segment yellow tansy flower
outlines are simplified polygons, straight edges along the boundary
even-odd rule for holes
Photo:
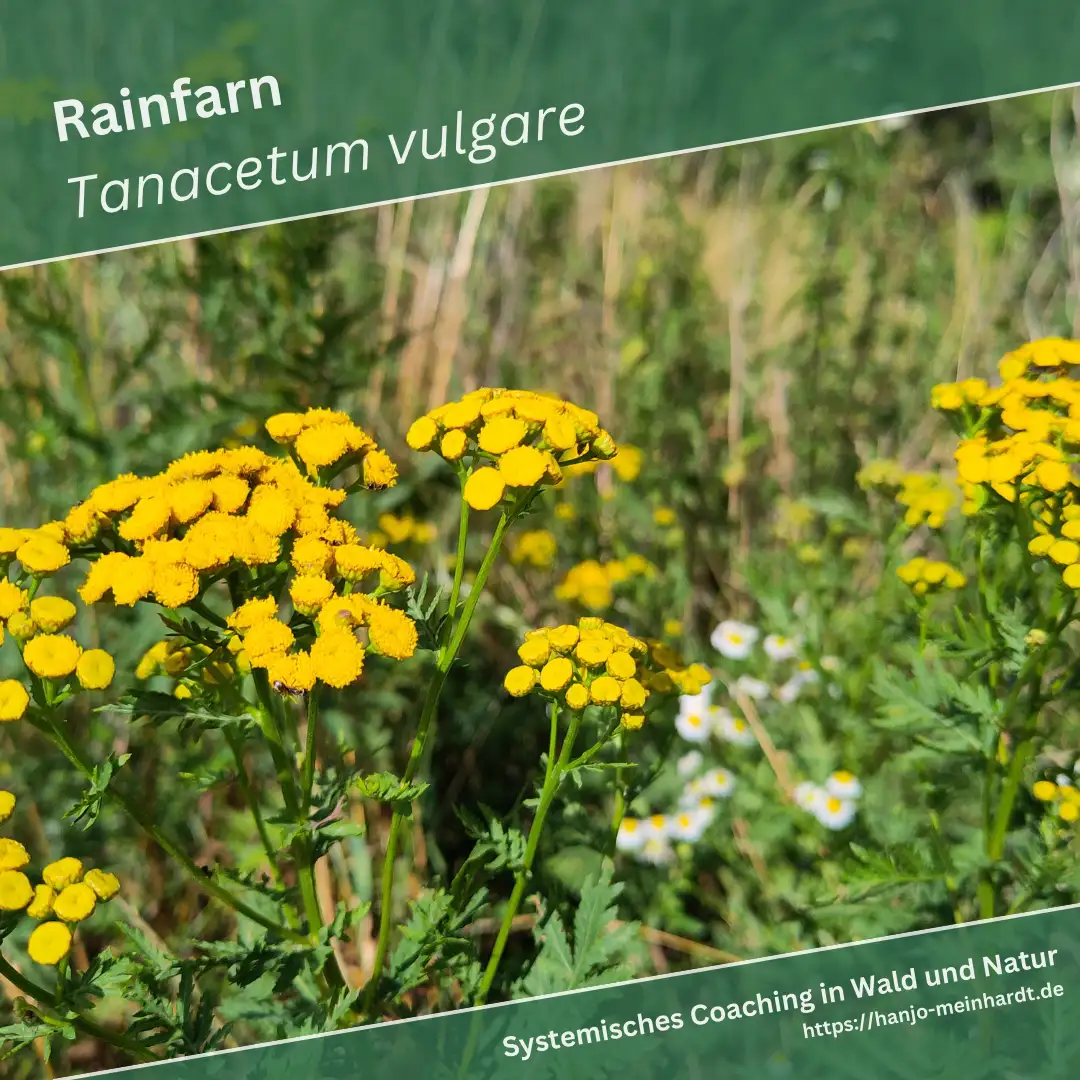
[[[69,954],[72,942],[72,933],[63,922],[51,921],[38,925],[30,935],[27,947],[28,954],[34,962],[44,966],[56,966]]]

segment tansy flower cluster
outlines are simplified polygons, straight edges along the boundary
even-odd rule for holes
[[[278,601],[272,596],[247,600],[228,617],[228,626],[238,634],[245,660],[254,669],[264,669],[270,682],[279,692],[296,694],[310,691],[317,681],[339,690],[360,680],[367,653],[373,653],[399,661],[413,656],[419,640],[414,620],[374,595],[354,591],[343,595],[316,587],[301,576],[293,579],[291,593],[294,611],[304,616],[296,626],[280,618]]]
[[[25,870],[31,860],[26,848],[16,840],[0,837],[0,912],[11,914],[21,913],[38,922],[29,937],[27,951],[34,963],[54,967],[68,955],[72,942],[72,927],[90,917],[99,903],[112,899],[119,892],[119,882],[113,874],[96,869],[85,870],[80,860],[72,857],[62,858],[44,867],[40,882],[33,883]],[[15,808],[15,798],[10,792],[0,791],[0,821],[7,819]]]
[[[958,590],[965,586],[967,579],[961,571],[943,561],[931,560],[920,556],[912,559],[897,568],[897,575],[916,595],[921,596],[940,590]]]
[[[905,474],[904,468],[897,462],[891,459],[877,459],[866,464],[856,475],[856,483],[864,490],[870,490],[875,488],[896,489],[901,487]]]
[[[804,501],[783,496],[777,502],[773,525],[773,533],[777,539],[790,543],[797,543],[805,537],[810,526],[814,523],[816,516],[815,510]]]
[[[837,832],[849,826],[855,818],[862,793],[862,785],[852,772],[840,770],[831,774],[823,786],[805,781],[797,785],[793,794],[796,805],[811,814],[824,826]]]
[[[948,512],[957,504],[957,495],[936,472],[911,472],[903,475],[900,480],[900,489],[896,496],[897,503],[906,508],[904,522],[911,529],[925,523],[930,529],[939,529],[944,525]]]
[[[149,477],[122,476],[96,489],[67,519],[87,523],[82,536],[87,542],[107,530],[109,539],[96,554],[80,593],[86,604],[109,598],[124,606],[149,598],[172,610],[192,602],[209,583],[240,567],[255,569],[274,566],[287,553],[296,572],[319,576],[334,563],[332,549],[343,545],[360,551],[392,575],[402,576],[400,561],[389,555],[368,556],[352,525],[331,515],[347,499],[346,489],[320,487],[302,474],[295,460],[271,456],[254,447],[186,454],[160,474]],[[277,441],[285,443],[309,473],[348,457],[361,463],[363,486],[376,489],[395,483],[396,471],[389,460],[345,414],[313,409],[307,414],[282,414],[268,420],[267,429]]]
[[[553,565],[557,552],[557,545],[555,537],[549,530],[536,529],[522,532],[514,539],[509,552],[511,562],[515,565],[524,565],[539,569],[548,569]]]
[[[1033,785],[1032,792],[1035,798],[1044,803],[1062,820],[1072,824],[1080,819],[1080,791],[1067,776],[1062,775],[1057,777],[1056,781],[1040,780]]]
[[[508,673],[504,682],[506,691],[517,698],[536,693],[577,713],[589,706],[615,709],[623,727],[632,730],[642,727],[650,694],[665,695],[681,687],[696,693],[712,678],[700,665],[687,666],[665,645],[640,639],[620,627],[593,617],[584,617],[576,624],[528,631],[518,653],[521,664]]]
[[[556,485],[564,478],[563,466],[591,460],[610,460],[617,452],[611,436],[599,426],[597,415],[570,403],[531,391],[483,388],[436,409],[414,422],[405,436],[409,446],[416,451],[434,451],[446,460],[468,468],[463,497],[471,508],[482,511],[492,509],[508,497],[525,494],[541,485]]]
[[[1073,375],[1080,364],[1080,342],[1047,339],[1028,344],[1004,356],[997,367],[1003,384],[993,388],[978,378],[933,388],[932,401],[937,409],[957,415],[964,436],[956,450],[957,472],[963,483],[990,487],[1009,502],[1015,500],[1018,484],[1056,494],[1071,484],[1069,465],[1071,450],[1080,444],[1080,385]]]
[[[229,669],[264,668],[281,691],[310,690],[316,679],[340,687],[358,679],[366,651],[401,659],[415,651],[417,630],[410,619],[380,598],[414,582],[414,570],[396,554],[361,543],[355,527],[334,515],[353,488],[379,490],[396,483],[397,469],[383,451],[343,413],[314,408],[305,413],[282,413],[266,421],[269,436],[289,450],[289,457],[272,456],[252,446],[187,454],[153,477],[122,476],[98,487],[60,523],[38,531],[32,564],[22,563],[26,542],[13,555],[26,568],[44,563],[40,552],[50,543],[67,558],[78,555],[91,562],[79,595],[87,605],[108,599],[126,607],[147,599],[171,610],[195,602],[210,585],[226,577],[239,584],[265,582],[268,595],[244,603],[229,618],[231,654],[206,664],[206,653],[180,644],[159,644],[142,660],[142,676],[161,671],[176,678],[197,662],[203,682],[212,682]],[[73,611],[37,610],[42,604],[8,581],[0,590],[0,605],[13,636],[27,640],[22,652],[27,665],[39,677],[57,679],[76,672],[84,686],[99,688],[112,678],[111,659],[82,653],[73,641],[55,631]],[[279,619],[278,580],[286,567],[290,621]],[[0,714],[18,712],[17,690],[0,687]],[[347,487],[327,487],[326,482],[346,468],[356,468],[358,478]],[[26,620],[11,624],[25,610],[33,629],[45,627],[49,633],[30,634]]]
[[[556,598],[564,602],[577,602],[590,611],[597,612],[605,611],[614,603],[616,587],[636,578],[651,579],[656,576],[656,568],[642,556],[632,554],[623,559],[603,561],[587,560],[571,568],[555,590]]]
[[[38,678],[70,686],[72,677],[77,685],[86,690],[102,690],[109,686],[115,674],[115,664],[110,654],[102,649],[84,649],[71,635],[63,633],[77,617],[76,605],[63,597],[43,595],[31,597],[31,591],[18,583],[27,577],[23,566],[23,573],[14,580],[0,580],[0,640],[9,635],[21,652],[24,664]],[[28,691],[17,679],[0,680],[0,721],[14,721],[23,716],[30,703]]]

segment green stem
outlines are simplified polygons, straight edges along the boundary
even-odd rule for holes
[[[1042,700],[1043,661],[1049,656],[1072,621],[1076,603],[1075,597],[1071,597],[1043,645],[1031,653],[1022,666],[1003,708],[1000,722],[1002,731],[1009,731],[1010,720],[1024,690],[1028,690],[1031,698],[1023,740],[1015,747],[1008,771],[996,806],[991,814],[992,797],[991,792],[997,775],[996,752],[988,759],[984,793],[984,828],[986,832],[986,854],[989,865],[983,873],[977,891],[981,919],[992,918],[996,909],[996,893],[993,881],[993,864],[1002,859],[1008,829],[1025,768],[1034,753],[1034,736]]]
[[[546,817],[568,768],[569,758],[580,726],[583,713],[575,712],[572,717],[556,767],[547,774],[538,805],[529,833],[521,867],[517,873],[514,887],[506,907],[497,937],[477,994],[473,1004],[478,1007],[485,1004],[499,967],[512,927],[528,884]]]
[[[136,802],[110,785],[106,790],[107,796],[125,810],[128,814],[187,874],[198,887],[233,910],[287,940],[306,943],[307,939],[257,911],[223,887],[205,872],[150,818]],[[94,770],[67,737],[62,728],[50,714],[46,714],[48,734],[71,764],[87,778],[93,781]]]
[[[460,504],[459,526],[454,577],[447,613],[446,633],[450,632],[456,617],[466,560],[468,529],[470,514],[469,504],[462,497]]]
[[[314,786],[318,723],[319,714],[318,709],[318,698],[313,689],[307,695],[305,751],[301,778],[303,806],[310,809]]]
[[[205,604],[197,600],[192,600],[185,605],[190,610],[200,616],[213,625],[221,629],[227,629],[228,625],[226,621],[206,607]]]
[[[485,584],[514,515],[513,509],[502,515],[466,600],[462,613],[447,642],[439,650],[435,672],[430,683],[403,778],[406,785],[412,782],[422,761],[428,736],[447,677],[466,634]],[[392,815],[382,867],[380,897],[380,920],[376,951],[372,972],[364,992],[363,1005],[365,1013],[370,1012],[388,950],[392,916],[393,881],[398,841],[407,814],[395,808]]]
[[[271,838],[244,760],[242,741],[232,729],[226,728],[225,735],[233,755],[237,770],[237,780],[256,826],[273,878],[279,885],[281,880],[280,870],[277,864],[277,849]]]
[[[68,1022],[85,1034],[120,1050],[143,1063],[157,1061],[157,1057],[141,1044],[121,1034],[113,1032],[80,1013],[74,1012],[70,1015],[64,1016],[64,1010],[70,1008],[57,1000],[49,991],[24,975],[0,954],[0,974],[28,997],[57,1014],[56,1019],[61,1022]]]
[[[285,744],[284,734],[277,716],[276,706],[265,671],[258,669],[252,672],[253,682],[260,702],[263,721],[262,729],[266,737],[273,761],[286,811],[290,818],[299,824],[307,817],[301,818],[297,795],[299,782],[296,771],[295,760],[290,756]]]

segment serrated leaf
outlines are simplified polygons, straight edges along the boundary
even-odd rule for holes
[[[407,784],[391,772],[380,772],[354,779],[353,785],[363,797],[375,801],[397,804],[410,803],[419,798],[430,786],[424,782],[413,782]]]
[[[84,830],[92,827],[99,817],[110,786],[118,770],[124,766],[130,758],[130,754],[115,755],[111,753],[104,761],[94,766],[89,779],[89,786],[78,802],[65,813],[65,819],[76,823],[82,822]]]

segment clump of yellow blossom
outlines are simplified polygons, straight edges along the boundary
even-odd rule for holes
[[[867,490],[878,488],[890,489],[901,487],[905,471],[899,463],[891,459],[877,459],[866,464],[856,475],[856,481],[862,489]]]
[[[146,600],[172,611],[202,601],[204,590],[223,577],[288,570],[285,594],[295,614],[308,621],[295,627],[279,618],[277,599],[257,598],[229,619],[228,655],[209,657],[210,647],[177,640],[158,643],[142,659],[135,674],[142,679],[160,673],[185,682],[175,693],[190,697],[195,676],[204,684],[220,683],[234,670],[266,669],[282,692],[310,689],[320,671],[330,685],[348,685],[367,651],[397,658],[413,654],[417,633],[410,619],[381,599],[413,584],[415,573],[406,561],[380,547],[364,544],[354,526],[336,514],[352,489],[381,490],[396,483],[397,469],[383,450],[344,413],[324,408],[272,416],[265,425],[270,437],[289,451],[285,457],[242,445],[184,455],[154,476],[122,475],[96,488],[62,520],[35,530],[0,530],[0,555],[21,569],[15,581],[0,581],[0,618],[22,642],[25,665],[41,679],[61,680],[74,674],[85,690],[104,690],[115,676],[115,663],[103,650],[85,650],[63,631],[75,617],[75,606],[58,597],[30,598],[20,583],[28,575],[41,577],[76,556],[91,563],[78,593],[84,603],[131,606]],[[359,616],[349,628],[321,642],[320,613],[346,593]],[[0,719],[18,719],[28,706],[19,684],[0,683]],[[431,528],[413,520],[384,518],[380,525],[400,536],[406,524],[411,539],[423,538]],[[348,487],[328,486],[327,479],[355,467],[357,478]]]
[[[530,391],[484,388],[469,393],[458,401],[442,405],[414,422],[405,437],[412,450],[436,452],[449,462],[460,462],[467,472],[463,495],[470,508],[482,511],[495,508],[507,498],[525,494],[543,485],[556,485],[564,479],[564,469],[578,463],[613,459],[618,451],[612,438],[600,425],[595,413],[554,397]]]
[[[547,569],[553,565],[557,551],[557,544],[554,536],[548,529],[526,530],[515,538],[509,552],[511,562],[515,565],[526,565],[539,569]]]
[[[897,575],[917,595],[921,596],[939,590],[957,590],[963,588],[967,579],[963,573],[946,562],[931,560],[921,556],[912,559],[898,568]]]
[[[924,523],[931,529],[939,529],[944,525],[948,512],[957,502],[956,494],[938,474],[930,472],[910,472],[903,475],[900,481],[900,488],[895,501],[906,508],[905,524],[912,528]]]
[[[1070,823],[1080,821],[1080,789],[1069,783],[1056,783],[1046,780],[1040,780],[1033,785],[1032,793],[1036,799],[1047,804],[1060,819]]]
[[[372,437],[355,425],[346,413],[328,409],[310,409],[304,413],[284,413],[273,416],[266,423],[267,432],[275,442],[288,447],[294,456],[302,463],[308,476],[316,477],[322,469],[354,464],[360,467],[365,486],[371,489],[384,489],[396,483],[397,470],[384,451],[380,450]]]
[[[606,561],[587,560],[571,568],[555,590],[556,599],[566,602],[577,602],[590,611],[600,612],[609,609],[614,601],[616,587],[637,578],[652,579],[656,574],[656,568],[640,555],[632,554],[622,559]]]
[[[684,667],[670,648],[640,639],[618,626],[589,615],[572,624],[528,631],[517,653],[521,663],[509,671],[504,681],[506,691],[517,698],[534,692],[577,713],[589,706],[614,709],[622,727],[632,730],[642,727],[651,693],[669,693],[677,686],[694,688],[687,692],[699,692],[712,678],[701,666]],[[670,661],[679,666],[670,668],[665,665]]]
[[[81,860],[71,857],[63,857],[46,865],[41,872],[41,881],[35,884],[23,870],[30,861],[29,854],[21,844],[8,838],[0,838],[0,911],[16,916],[20,913],[39,923],[29,935],[27,950],[33,962],[47,966],[56,966],[67,956],[72,944],[72,927],[90,917],[99,903],[109,901],[119,892],[120,884],[115,875],[98,869],[84,870]],[[14,808],[14,796],[8,811]]]
[[[777,502],[774,532],[777,538],[790,543],[796,543],[804,538],[808,529],[814,522],[816,515],[814,508],[803,500],[781,497]]]
[[[1030,517],[1036,535],[1029,543],[1030,554],[1046,559],[1057,568],[1065,585],[1080,591],[1080,505],[1076,471],[1080,455],[1080,342],[1051,338],[1032,342],[1005,355],[998,364],[1001,386],[991,387],[980,379],[938,386],[933,391],[934,406],[953,417],[961,436],[955,452],[957,476],[964,490],[964,513],[970,514],[1018,503]]]

